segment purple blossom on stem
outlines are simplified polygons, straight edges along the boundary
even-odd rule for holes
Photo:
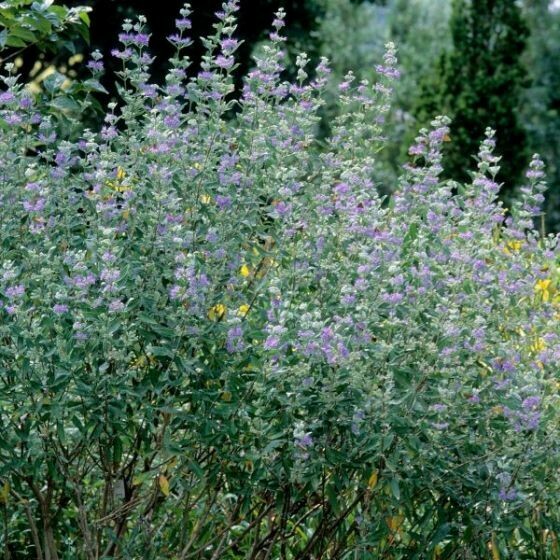
[[[278,336],[274,335],[269,335],[265,341],[264,344],[264,349],[269,350],[277,348],[280,342],[280,340]]]
[[[167,39],[173,44],[178,47],[186,47],[190,45],[191,44],[191,40],[187,37],[182,37],[181,35],[177,34],[173,34],[167,37]]]
[[[501,487],[498,495],[500,500],[507,502],[515,501],[517,498],[517,491],[513,488],[507,488]]]
[[[104,69],[104,63],[100,60],[91,60],[87,63],[87,67],[94,72],[102,72]]]
[[[20,284],[17,285],[9,287],[5,290],[5,294],[7,298],[11,300],[23,297],[25,293],[25,289],[24,285]]]
[[[125,304],[120,300],[116,299],[118,300],[112,300],[109,304],[108,308],[109,312],[114,313],[120,312],[121,311],[125,308]]]
[[[237,325],[228,330],[226,344],[226,348],[229,353],[241,352],[245,346],[243,339],[243,330],[241,325]]]
[[[234,64],[234,59],[232,56],[228,56],[218,55],[215,60],[215,65],[223,69],[227,70],[231,68]]]
[[[231,54],[238,46],[239,45],[239,41],[235,39],[231,38],[227,37],[229,38],[224,38],[220,43],[220,45],[224,53],[227,55]]]
[[[0,93],[0,103],[5,104],[13,102],[16,99],[13,93],[9,91],[5,91]]]
[[[178,29],[182,31],[186,29],[190,29],[192,27],[192,23],[190,19],[185,17],[177,19],[176,18],[175,24]]]

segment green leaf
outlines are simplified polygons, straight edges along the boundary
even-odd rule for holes
[[[113,462],[115,465],[119,465],[122,459],[123,453],[123,447],[122,442],[120,438],[116,438],[114,442],[113,449]]]
[[[36,35],[30,30],[23,27],[13,27],[10,31],[10,36],[19,38],[28,43],[34,43],[37,39]]]
[[[54,99],[50,102],[49,106],[50,106],[62,111],[75,112],[79,112],[80,108],[79,104],[71,98],[66,96],[62,96]]]
[[[84,81],[82,85],[83,85],[85,89],[96,92],[108,94],[108,92],[104,86],[97,80],[93,79],[89,79]]]
[[[66,79],[67,77],[56,71],[51,74],[44,80],[43,80],[42,84],[46,91],[52,94],[59,89]]]
[[[158,346],[160,347],[155,347],[151,348],[151,353],[155,356],[172,358],[176,355],[175,354],[174,350],[166,346]]]
[[[84,10],[80,12],[79,17],[84,24],[88,26],[90,26],[91,21],[89,16],[86,10]]]
[[[411,246],[417,238],[419,228],[416,222],[411,223],[407,232],[404,237],[402,247],[402,252],[405,256],[409,251]]]
[[[17,37],[12,34],[9,34],[6,41],[6,46],[20,48],[18,47],[23,47],[27,46],[26,42],[20,38]]]
[[[394,478],[393,478],[390,483],[392,493],[396,500],[400,500],[401,493],[400,492],[400,487],[398,479]]]

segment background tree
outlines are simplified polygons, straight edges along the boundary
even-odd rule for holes
[[[510,189],[520,183],[521,174],[527,163],[526,135],[519,122],[517,114],[520,108],[522,88],[526,84],[527,74],[522,62],[522,56],[527,46],[528,30],[518,3],[511,0],[453,0],[450,22],[452,47],[442,58],[429,82],[424,84],[415,109],[416,117],[423,124],[433,117],[435,109],[452,117],[451,135],[446,166],[449,176],[457,180],[465,180],[471,159],[484,135],[485,126],[490,126],[498,131],[497,150],[502,157],[500,179]]]
[[[64,48],[73,51],[76,37],[87,41],[89,36],[89,13],[91,8],[75,1],[72,8],[47,2],[36,2],[32,0],[5,0],[0,5],[0,49],[8,48],[2,55],[1,61],[5,62],[33,45],[37,50],[53,53]]]
[[[89,42],[86,35],[74,33],[73,40],[50,52],[45,52],[44,44],[29,42],[27,50],[20,52],[16,49],[21,44],[8,41],[7,46],[15,47],[4,52],[7,57],[19,56],[19,71],[29,81],[45,69],[53,66],[60,71],[68,67],[68,57],[77,52],[87,58],[92,51],[97,49],[104,55],[106,72],[103,84],[111,96],[115,96],[115,72],[121,69],[121,61],[111,56],[110,52],[117,44],[117,38],[125,18],[135,19],[139,15],[146,16],[148,29],[152,35],[149,49],[156,62],[151,69],[154,81],[160,83],[168,68],[167,61],[173,53],[173,47],[166,38],[175,32],[175,20],[179,15],[180,8],[185,4],[184,0],[167,0],[159,4],[148,0],[68,0],[67,4],[74,10],[78,5],[85,4],[91,11],[91,25],[89,31]],[[236,54],[238,65],[236,76],[238,85],[251,64],[251,55],[255,43],[265,38],[277,10],[281,5],[286,9],[287,17],[285,32],[291,51],[306,50],[312,59],[318,57],[319,39],[313,32],[324,13],[324,0],[291,0],[284,2],[277,0],[241,0],[239,14],[239,37],[244,40]],[[191,36],[198,38],[212,33],[215,20],[215,13],[221,9],[222,0],[207,0],[193,5]],[[189,55],[193,63],[189,71],[192,74],[198,71],[200,60],[204,50],[202,42],[197,39],[189,49]],[[73,70],[78,74],[72,77],[82,78],[87,75],[87,71],[77,65]],[[19,13],[31,13],[31,8],[22,9],[20,5]],[[54,5],[57,10],[64,10],[61,6]]]
[[[546,164],[547,179],[549,186],[546,207],[546,215],[547,229],[558,231],[560,224],[560,57],[560,6],[548,0],[525,0],[525,13],[531,33],[526,57],[531,79],[531,85],[524,94],[522,116],[528,134],[531,150],[541,154]]]
[[[379,179],[384,184],[386,192],[393,190],[402,165],[408,158],[407,151],[418,132],[419,124],[414,117],[415,110],[421,98],[425,114],[421,124],[429,121],[433,115],[442,114],[441,99],[433,94],[441,79],[435,70],[441,62],[443,54],[452,47],[449,26],[451,7],[451,0],[393,0],[388,6],[386,24],[389,37],[398,47],[399,68],[401,75],[395,86],[394,109],[388,117],[391,121],[390,131],[392,140],[380,156],[385,165]]]

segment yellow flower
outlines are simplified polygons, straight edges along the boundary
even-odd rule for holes
[[[215,321],[221,320],[224,316],[227,310],[226,306],[225,305],[220,303],[221,304],[217,304],[210,308],[208,312],[208,316],[210,320]]]
[[[116,177],[116,181],[106,181],[105,184],[110,188],[118,192],[125,192],[131,190],[132,187],[129,185],[123,185],[122,183],[126,176],[126,174],[123,168],[119,166],[117,169]]]
[[[507,243],[503,250],[506,254],[510,255],[515,252],[519,252],[519,251],[523,245],[523,242],[519,240],[515,240],[517,241],[511,241],[507,242]]]
[[[535,291],[538,296],[540,296],[543,302],[547,302],[550,300],[551,290],[551,279],[545,279],[543,280],[538,280],[535,286]]]
[[[246,304],[242,304],[238,309],[237,311],[237,315],[241,317],[245,317],[249,311],[250,309],[250,305]]]
[[[250,267],[245,264],[244,263],[241,267],[239,273],[240,271],[241,276],[245,277],[245,278],[249,276],[250,274]]]
[[[208,204],[210,203],[212,199],[211,196],[210,196],[206,194],[202,194],[200,197],[200,200],[202,204]]]
[[[530,350],[536,353],[540,352],[545,349],[546,345],[545,340],[541,337],[540,337],[536,339],[536,341],[530,346]]]

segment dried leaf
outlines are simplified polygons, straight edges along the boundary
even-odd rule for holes
[[[162,474],[160,474],[158,478],[158,482],[160,490],[161,490],[162,494],[167,497],[170,493],[170,486],[167,477]]]
[[[376,487],[378,480],[378,471],[374,470],[371,474],[368,480],[368,487],[371,491],[372,490]]]

